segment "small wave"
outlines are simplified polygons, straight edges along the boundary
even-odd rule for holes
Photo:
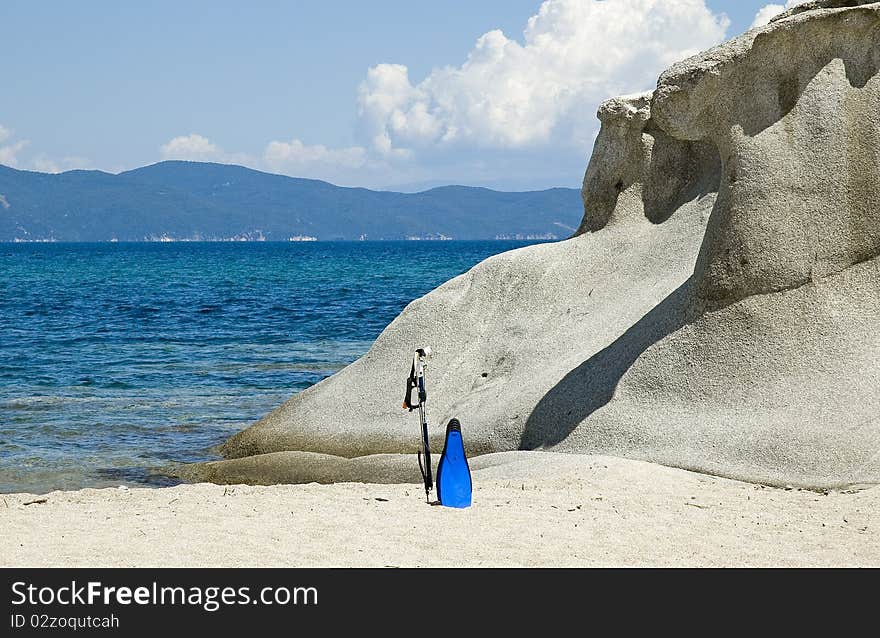
[[[19,410],[47,410],[52,409],[60,405],[77,401],[77,399],[69,397],[47,396],[34,396],[30,397],[22,397],[0,402],[0,409]]]
[[[113,389],[136,389],[137,386],[124,382],[120,381],[110,381],[112,382],[104,383],[100,384],[102,388]]]
[[[135,315],[152,314],[161,312],[161,309],[154,306],[146,306],[127,304],[118,304],[117,309],[124,312],[131,313]]]
[[[213,304],[203,305],[203,306],[199,308],[198,312],[203,314],[214,313],[212,312],[222,311],[222,306]]]

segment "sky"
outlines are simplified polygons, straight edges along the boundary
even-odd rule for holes
[[[167,159],[236,163],[269,172],[320,179],[341,185],[410,191],[451,183],[515,190],[580,185],[599,125],[594,113],[604,98],[652,89],[660,72],[672,63],[767,21],[785,7],[762,0],[397,0],[185,1],[1,0],[0,11],[0,164],[44,172],[94,168],[116,173]]]

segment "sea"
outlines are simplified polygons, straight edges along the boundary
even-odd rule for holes
[[[536,242],[528,241],[402,241],[396,242],[52,243],[0,244],[0,492],[34,492],[92,487],[174,484],[163,471],[176,463],[216,459],[212,448],[286,400],[360,357],[407,303],[492,255]]]

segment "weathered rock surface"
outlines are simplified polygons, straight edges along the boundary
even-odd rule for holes
[[[712,143],[721,157],[722,171],[718,194],[692,279],[656,307],[604,352],[585,362],[547,395],[533,413],[521,445],[616,454],[755,481],[823,487],[880,481],[880,269],[880,81],[880,3],[860,7],[802,11],[672,67],[661,76],[651,106],[651,120],[677,138]],[[642,350],[645,331],[657,342]]]
[[[471,455],[518,449],[548,449],[618,455],[759,482],[821,487],[880,482],[880,124],[880,3],[829,0],[800,6],[770,23],[664,71],[653,93],[608,100],[598,111],[602,126],[584,181],[585,214],[578,235],[564,242],[530,247],[494,257],[409,305],[359,361],[299,395],[223,445],[228,458],[292,450],[347,457],[416,451],[418,440],[417,419],[399,408],[410,351],[427,344],[437,351],[428,378],[433,442],[439,448],[446,419],[459,417]],[[239,463],[241,479],[259,483],[263,469],[289,463],[291,480],[357,479],[360,470],[373,477],[378,460],[318,463],[269,455],[193,467],[190,477],[220,475],[223,463]],[[378,462],[393,475],[398,461]]]
[[[410,304],[382,333],[366,356],[331,377],[301,393],[223,446],[224,456],[234,457],[285,450],[302,450],[348,457],[384,453],[415,452],[419,444],[417,416],[400,408],[413,349],[429,344],[435,352],[428,369],[429,410],[435,447],[441,446],[446,421],[456,415],[462,422],[471,455],[518,448],[529,416],[538,403],[569,371],[622,335],[629,327],[687,279],[691,272],[714,198],[713,186],[718,180],[718,164],[694,162],[695,144],[671,140],[660,131],[648,133],[644,117],[630,118],[630,109],[646,108],[644,95],[616,101],[620,112],[606,114],[584,192],[589,201],[592,192],[609,200],[604,209],[591,214],[604,217],[604,230],[557,243],[534,246],[495,256]],[[642,189],[645,182],[662,182],[669,204]],[[684,168],[683,176],[668,181],[664,172],[675,162]],[[601,149],[621,147],[627,152],[603,154]],[[646,211],[665,222],[659,225],[647,217]]]

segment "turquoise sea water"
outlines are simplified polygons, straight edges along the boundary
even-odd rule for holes
[[[140,483],[159,485],[169,483],[156,469],[173,462],[187,462],[214,458],[208,449],[260,417],[292,395],[326,377],[364,353],[385,326],[412,300],[491,255],[534,242],[444,242],[77,244],[0,244],[0,492],[49,490]]]

